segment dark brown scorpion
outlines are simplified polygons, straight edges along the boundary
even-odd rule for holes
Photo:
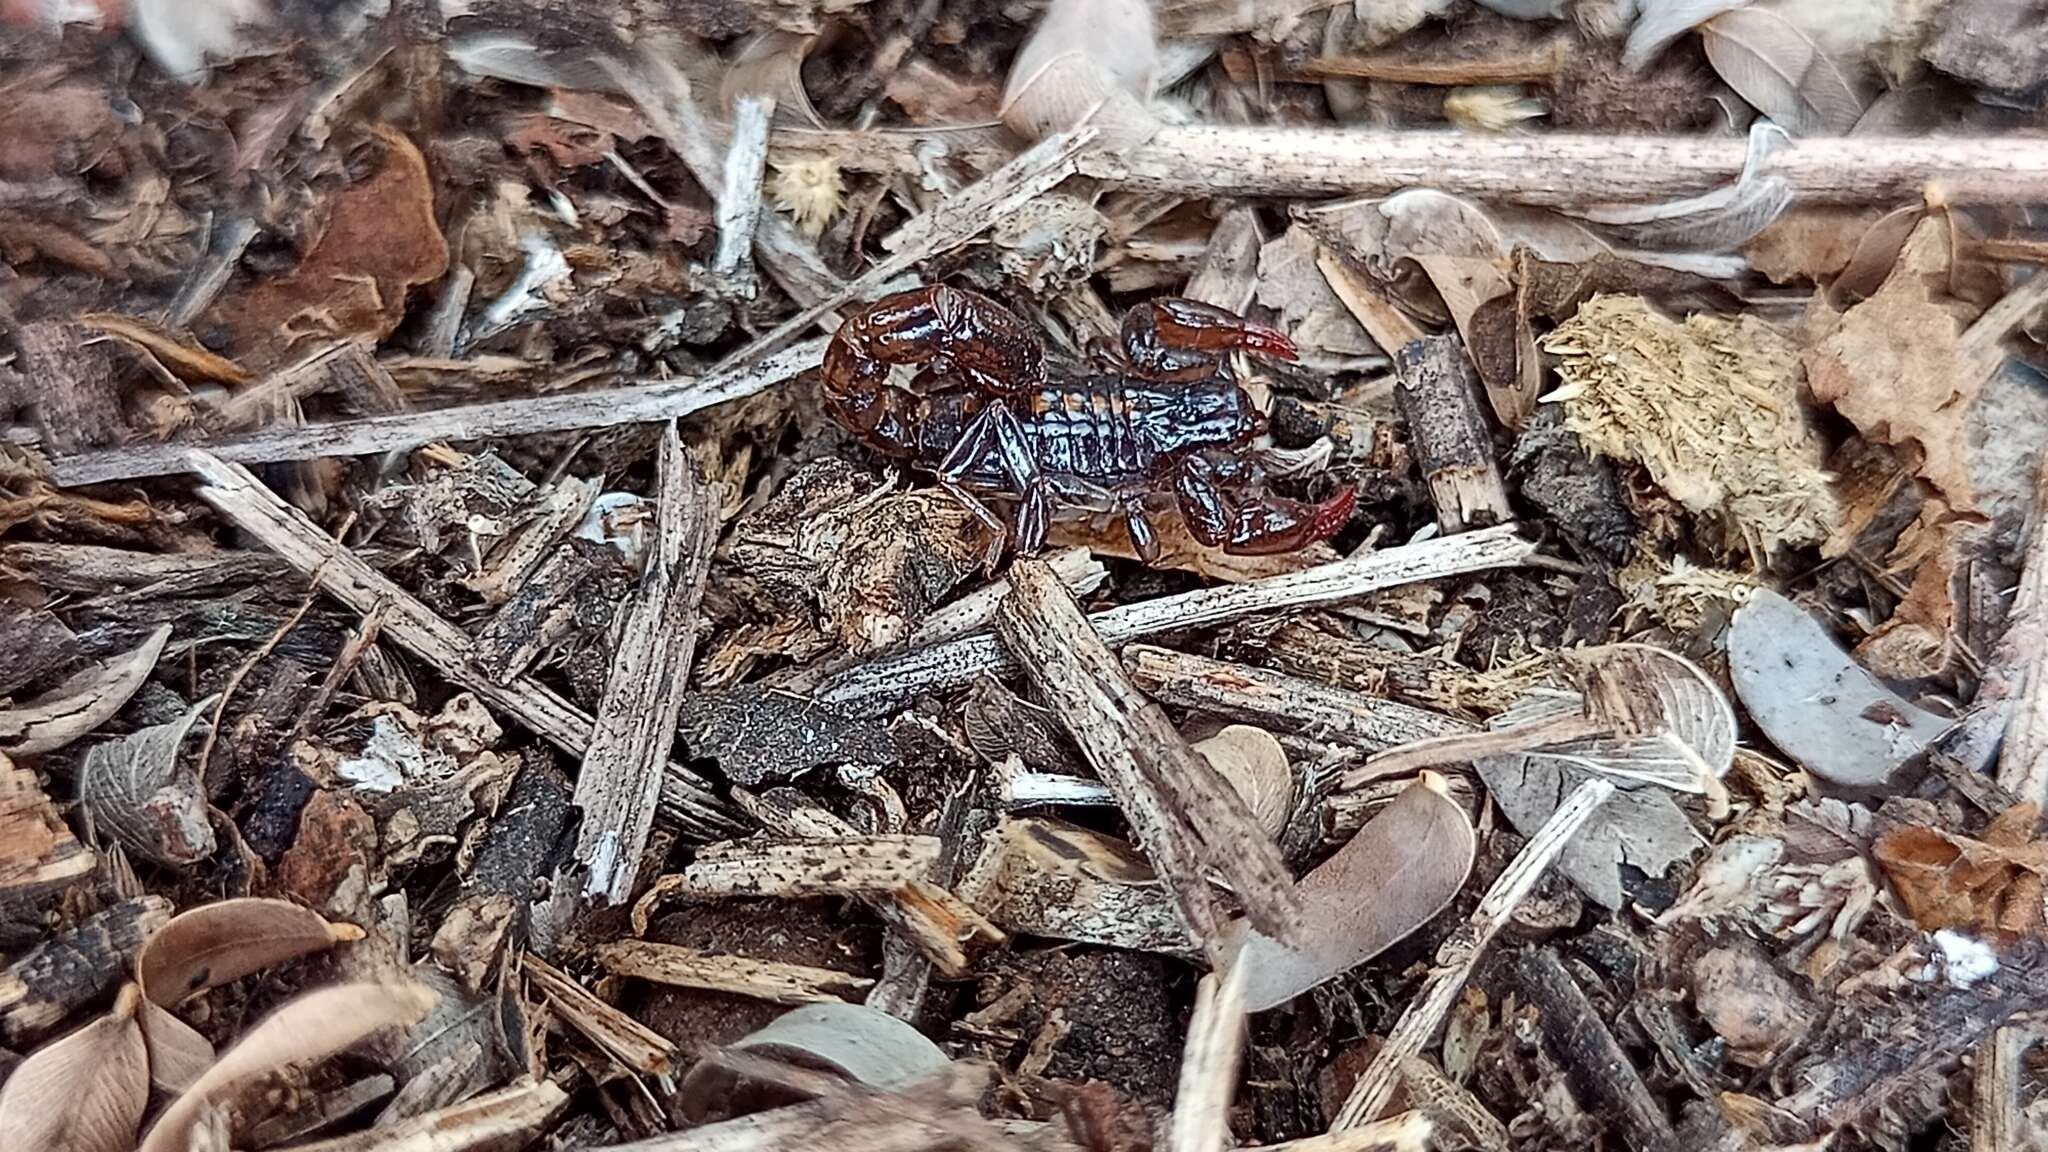
[[[1121,514],[1136,553],[1149,564],[1161,554],[1158,536],[1148,517],[1158,504],[1176,507],[1196,541],[1237,555],[1297,551],[1342,529],[1352,510],[1355,493],[1348,486],[1323,502],[1307,503],[1266,493],[1266,473],[1248,452],[1266,420],[1226,367],[1226,357],[1237,349],[1292,360],[1296,349],[1284,334],[1215,307],[1184,299],[1159,299],[1132,308],[1121,323],[1120,354],[1101,355],[1084,368],[1055,364],[1030,326],[1008,309],[977,293],[938,285],[887,296],[850,316],[829,343],[822,370],[824,396],[835,418],[877,450],[929,474],[999,534],[1006,527],[978,496],[1001,497],[1016,504],[1010,538],[1021,555],[1039,550],[1056,513]],[[907,388],[890,382],[898,365],[916,370]]]

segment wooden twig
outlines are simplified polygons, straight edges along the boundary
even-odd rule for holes
[[[1145,144],[1115,153],[1082,156],[1079,174],[1109,184],[1199,198],[1294,197],[1392,193],[1417,186],[1493,201],[1571,208],[1592,204],[1657,202],[1704,193],[1736,180],[1743,172],[1748,145],[1742,137],[1539,135],[1218,125],[1165,126]],[[1866,204],[1919,201],[1932,185],[1950,202],[2025,203],[2048,199],[2048,138],[2006,137],[1809,137],[1793,140],[1766,159],[1758,175],[1782,178],[1804,202]],[[771,141],[771,161],[829,152],[847,169],[917,174],[922,156],[936,147],[986,171],[1002,161],[1007,149],[1000,137],[959,132],[828,131],[779,129]]]
[[[315,424],[272,427],[244,435],[200,444],[170,442],[129,445],[50,459],[51,477],[64,487],[184,471],[190,451],[204,450],[224,460],[250,463],[360,455],[413,448],[436,441],[460,441],[655,422],[682,417],[720,403],[753,395],[818,366],[827,341],[820,337],[754,362],[718,368],[701,377],[643,382],[601,391],[524,398],[426,411],[388,414]]]
[[[2024,565],[2007,624],[1984,678],[1984,688],[1991,688],[1995,681],[2009,704],[1997,770],[1997,782],[2022,800],[2048,807],[2048,457],[2044,457],[2037,472]]]
[[[1389,1118],[1353,1128],[1262,1146],[1262,1152],[1425,1152],[1435,1146],[1431,1140],[1433,1124],[1421,1111],[1411,1110]]]
[[[293,729],[292,738],[304,737],[321,721],[341,685],[356,669],[364,654],[381,634],[388,609],[388,602],[379,601],[362,614],[355,630],[350,634],[314,692],[302,709]]]
[[[1254,927],[1278,940],[1291,939],[1299,922],[1300,907],[1291,876],[1273,840],[1262,832],[1241,796],[1175,729],[1161,708],[1138,692],[1056,574],[1043,562],[1026,559],[1011,566],[1012,590],[995,617],[999,636],[1098,773],[1115,792],[1139,844],[1171,891],[1194,936],[1205,948],[1216,948],[1224,921],[1209,881],[1212,874],[1225,878]]]
[[[1459,533],[1470,527],[1506,522],[1511,516],[1506,492],[1496,460],[1491,433],[1481,408],[1482,387],[1460,341],[1453,335],[1436,335],[1414,341],[1401,348],[1394,358],[1399,379],[1394,394],[1436,509],[1438,523],[1446,533]]]
[[[1103,643],[1116,648],[1140,637],[1172,629],[1200,627],[1255,614],[1354,599],[1384,588],[1525,563],[1536,554],[1535,544],[1520,537],[1514,525],[1501,526],[1377,552],[1275,577],[1144,601],[1093,614],[1088,621]],[[821,701],[879,713],[921,692],[956,688],[984,675],[1013,675],[1017,667],[993,636],[977,635],[853,668],[827,681],[816,694]]]
[[[1475,724],[1411,705],[1330,687],[1297,677],[1174,650],[1134,644],[1124,650],[1124,661],[1135,683],[1166,704],[1199,710],[1237,721],[1373,751],[1402,746],[1415,741],[1476,731]]]
[[[384,602],[387,634],[456,683],[480,695],[574,757],[581,757],[593,739],[595,726],[590,716],[553,691],[523,677],[501,685],[478,667],[472,638],[376,570],[258,482],[247,469],[203,451],[191,451],[187,464],[204,482],[197,493],[229,521],[250,534],[301,572],[316,574],[321,587],[349,607],[365,614]],[[716,840],[746,827],[703,779],[671,762],[664,775],[663,809],[676,817],[679,831],[701,841]]]
[[[711,266],[712,274],[722,280],[726,289],[743,298],[753,298],[755,291],[751,254],[762,205],[762,178],[765,165],[769,127],[775,103],[771,97],[741,96],[736,102],[716,215],[718,242]]]
[[[1331,1128],[1332,1132],[1367,1124],[1385,1108],[1398,1080],[1403,1059],[1423,1051],[1443,1023],[1452,1003],[1469,979],[1483,951],[1585,821],[1616,791],[1612,781],[1591,777],[1580,784],[1527,843],[1485,893],[1467,922],[1438,948],[1435,963],[1420,993],[1407,1007],[1368,1068],[1355,1083]]]
[[[584,814],[574,858],[586,870],[585,897],[617,905],[629,896],[653,822],[694,653],[698,607],[702,598],[716,536],[717,508],[697,477],[695,464],[671,423],[664,430],[658,452],[658,528],[637,593],[627,608],[591,740],[579,773],[574,799]]]
[[[640,940],[620,940],[599,947],[595,958],[608,972],[662,984],[718,991],[791,1005],[841,1001],[846,995],[863,991],[874,983],[872,979],[812,966],[703,952],[692,948]]]
[[[1516,959],[1517,989],[1537,1011],[1541,1030],[1559,1059],[1574,1090],[1611,1116],[1625,1146],[1640,1152],[1675,1152],[1682,1147],[1662,1108],[1613,1035],[1557,955],[1550,947],[1525,949]]]
[[[1233,1097],[1245,1034],[1247,968],[1236,964],[1222,973],[1207,973],[1198,984],[1193,1015],[1189,1025],[1167,1144],[1168,1152],[1223,1152],[1229,1145],[1228,1107]]]

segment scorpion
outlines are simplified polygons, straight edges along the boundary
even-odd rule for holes
[[[1250,451],[1267,420],[1225,365],[1237,350],[1292,360],[1297,350],[1285,334],[1208,304],[1177,298],[1157,299],[1131,308],[1121,323],[1119,349],[1093,353],[1083,365],[1058,364],[1023,319],[985,295],[938,284],[887,296],[850,315],[827,346],[821,373],[826,406],[836,420],[875,450],[932,476],[958,501],[1022,555],[1039,551],[1055,516],[1120,514],[1137,557],[1155,564],[1162,550],[1151,516],[1175,508],[1195,541],[1237,555],[1293,552],[1336,534],[1350,518],[1355,494],[1348,486],[1322,502],[1302,502],[1266,492],[1267,473]],[[981,497],[1014,502],[1013,524],[1005,526]],[[907,387],[891,382],[898,367],[914,371]]]

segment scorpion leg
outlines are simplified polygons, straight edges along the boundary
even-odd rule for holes
[[[1125,358],[1131,367],[1150,379],[1166,381],[1204,377],[1215,373],[1225,355],[1238,349],[1294,360],[1297,348],[1283,332],[1252,322],[1226,310],[1192,300],[1169,298],[1151,301],[1131,309],[1122,321],[1121,338]]]
[[[1355,491],[1347,487],[1325,501],[1309,503],[1258,492],[1254,476],[1227,476],[1211,461],[1195,454],[1179,462],[1173,477],[1177,501],[1192,535],[1203,544],[1237,555],[1263,555],[1296,551],[1338,533],[1348,520],[1355,501]]]
[[[1127,502],[1123,509],[1126,529],[1134,550],[1141,562],[1149,566],[1157,562],[1161,554],[1160,543],[1156,532],[1145,514],[1141,500],[1134,499]]]
[[[1051,517],[1051,484],[1040,468],[1029,439],[1017,417],[1003,399],[992,399],[978,411],[936,470],[941,485],[999,531],[1004,528],[983,503],[965,488],[964,477],[992,462],[997,464],[1019,499],[1014,528],[1015,547],[1020,555],[1035,552],[1042,548]]]

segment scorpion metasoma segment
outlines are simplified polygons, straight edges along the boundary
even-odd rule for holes
[[[1230,352],[1241,350],[1292,360],[1296,349],[1284,334],[1209,305],[1182,299],[1154,300],[1130,310],[1122,324],[1120,354],[1101,354],[1085,367],[1056,364],[1026,322],[985,296],[940,285],[888,296],[851,315],[832,339],[823,362],[824,395],[834,416],[873,447],[928,473],[998,533],[1006,528],[981,497],[1015,502],[1011,539],[1020,554],[1038,551],[1055,514],[1121,514],[1137,554],[1151,563],[1160,552],[1149,514],[1176,507],[1196,541],[1242,555],[1295,551],[1337,533],[1350,517],[1355,493],[1348,487],[1317,504],[1271,495],[1251,444],[1264,428],[1265,419],[1226,367]],[[907,388],[891,382],[898,366],[915,370]]]

